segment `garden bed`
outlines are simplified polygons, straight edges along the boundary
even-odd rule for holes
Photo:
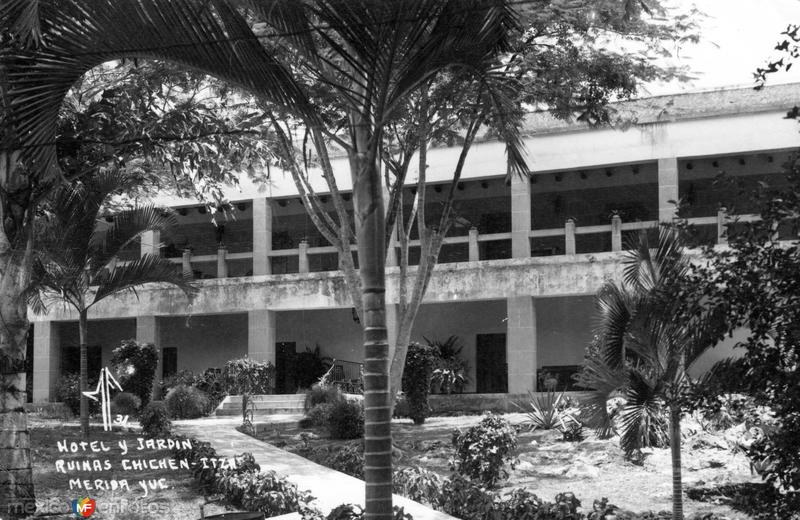
[[[92,424],[90,440],[101,442],[110,450],[98,453],[88,451],[73,453],[59,452],[58,442],[79,443],[82,439],[77,421],[68,422],[39,418],[30,414],[29,419],[31,439],[33,470],[38,514],[48,514],[50,518],[58,519],[77,518],[69,511],[72,499],[90,497],[96,501],[97,513],[94,517],[109,520],[141,520],[155,518],[168,518],[180,520],[194,520],[199,518],[200,505],[205,502],[189,471],[184,469],[149,469],[122,471],[122,459],[135,459],[142,458],[158,460],[172,458],[171,450],[152,449],[138,453],[134,451],[142,434],[137,431],[118,431],[104,432],[100,424]],[[56,464],[60,459],[65,463],[88,460],[108,461],[113,470],[83,470],[64,473],[57,470]],[[163,478],[168,488],[150,491],[146,497],[138,481],[155,482]],[[90,480],[92,489],[70,489],[70,479]],[[119,441],[125,441],[132,449],[124,456],[118,446]],[[127,481],[129,490],[118,487],[113,491],[111,481],[119,483],[123,480]],[[101,481],[100,486],[108,489],[97,489],[94,481]],[[221,509],[211,505],[209,513]]]
[[[564,442],[557,431],[529,431],[522,427],[518,435],[517,464],[508,478],[500,483],[500,491],[506,491],[522,486],[544,499],[551,500],[557,493],[571,491],[590,509],[593,500],[608,497],[611,503],[634,512],[671,510],[671,467],[669,449],[648,449],[640,466],[625,460],[617,439],[599,440],[589,433],[583,442]],[[731,451],[723,433],[709,433],[692,426],[690,420],[684,429],[683,474],[685,488],[725,485],[760,481],[750,473],[748,460],[742,454]],[[451,443],[452,431],[457,428],[466,429],[481,420],[481,416],[431,417],[421,427],[403,419],[393,421],[395,468],[420,466],[444,476],[451,475],[449,460],[454,452]],[[356,451],[361,444],[361,440],[345,441],[331,440],[323,428],[304,430],[293,427],[259,433],[257,438],[293,452],[319,460],[321,455],[341,453],[344,446]],[[717,513],[733,519],[749,519],[748,513],[732,509],[731,505],[697,501],[686,498],[686,513]],[[525,414],[513,413],[504,416],[513,424],[523,425]]]

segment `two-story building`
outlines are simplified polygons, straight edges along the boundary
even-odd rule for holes
[[[723,242],[726,216],[756,211],[747,193],[761,181],[777,186],[784,182],[783,165],[800,143],[798,123],[783,117],[800,99],[800,83],[767,87],[760,91],[744,88],[661,96],[616,104],[615,108],[633,121],[626,129],[598,128],[556,120],[546,113],[531,114],[524,133],[532,177],[505,182],[504,144],[490,140],[473,145],[459,187],[454,221],[412,333],[415,340],[460,337],[470,368],[469,393],[521,393],[534,388],[541,370],[563,375],[579,364],[592,337],[595,294],[605,280],[620,275],[623,243],[628,235],[672,219],[678,198],[689,204],[691,220],[704,231],[709,242]],[[287,368],[294,353],[318,346],[324,356],[355,363],[362,360],[362,336],[337,264],[336,252],[315,229],[289,179],[273,176],[274,182],[260,191],[251,185],[232,197],[235,217],[213,225],[204,207],[185,201],[173,201],[181,225],[170,237],[146,236],[133,255],[156,251],[193,272],[201,291],[191,306],[179,291],[157,285],[104,301],[90,312],[90,362],[98,371],[122,338],[156,343],[162,350],[165,375],[184,368],[199,372],[245,355],[277,364],[279,392],[296,392]],[[53,401],[60,373],[77,368],[77,317],[65,308],[54,308],[45,316],[33,316],[33,401]],[[460,148],[442,148],[429,151],[428,213],[436,215]],[[387,303],[397,303],[398,267],[387,267]],[[346,159],[335,165],[343,191],[350,189]],[[729,352],[722,347],[713,357]]]

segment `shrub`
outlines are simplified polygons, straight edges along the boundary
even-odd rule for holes
[[[246,357],[228,361],[222,371],[222,380],[225,391],[229,394],[235,395],[246,394],[273,394],[275,386],[275,367],[270,362],[261,362]]]
[[[170,390],[165,399],[165,404],[170,417],[181,419],[193,419],[201,416],[208,410],[208,398],[205,393],[193,387],[183,385],[179,385]]]
[[[225,503],[236,508],[262,512],[267,516],[276,516],[299,511],[319,518],[319,512],[307,505],[313,498],[307,491],[299,491],[296,485],[270,471],[262,472],[251,454],[246,453],[237,457],[237,466],[233,468],[218,470],[202,463],[202,459],[212,459],[218,457],[211,444],[191,439],[191,449],[178,449],[173,452],[174,458],[188,461],[194,477],[198,481],[204,494],[221,494]]]
[[[359,401],[343,401],[332,405],[328,419],[328,428],[331,439],[355,439],[363,436],[364,430],[364,416],[363,403]]]
[[[165,403],[158,401],[152,401],[142,408],[139,414],[139,422],[145,436],[150,438],[165,437],[170,436],[171,424]]]
[[[304,405],[306,411],[308,411],[320,404],[333,404],[344,401],[345,397],[339,388],[335,386],[315,384],[310,389],[306,391],[306,395]]]
[[[393,492],[404,496],[410,499],[421,503],[428,504],[433,508],[438,510],[442,510],[444,499],[444,491],[445,479],[434,472],[420,467],[410,467],[395,471],[392,479],[393,487]]]
[[[334,404],[330,403],[321,403],[316,405],[308,411],[305,417],[304,416],[299,425],[303,428],[318,427],[327,425],[330,414]]]
[[[413,420],[414,424],[423,424],[430,411],[428,401],[434,362],[434,348],[416,343],[409,344],[403,375],[402,386],[408,409],[408,416]]]
[[[118,381],[125,391],[132,393],[138,397],[144,406],[150,401],[155,376],[158,365],[158,349],[152,344],[142,344],[131,339],[122,341],[120,346],[113,350],[111,364]]]
[[[311,499],[309,493],[299,491],[296,485],[290,482],[284,477],[278,477],[274,471],[259,472],[253,471],[248,471],[240,473],[232,470],[223,470],[218,475],[215,486],[216,491],[224,496],[227,503],[234,507],[250,511],[264,512],[268,517],[282,515],[298,511],[301,504],[307,504]]]
[[[333,447],[323,446],[315,448],[300,448],[297,453],[310,460],[319,464],[357,478],[362,479],[364,478],[363,466],[364,462],[364,447],[362,443]]]
[[[450,465],[460,474],[479,481],[488,486],[494,486],[497,481],[507,476],[503,463],[512,461],[512,452],[517,447],[516,432],[507,420],[489,413],[480,422],[463,433],[457,430],[453,432],[452,442],[456,450],[455,458]]]
[[[76,373],[69,373],[62,376],[58,383],[56,391],[57,399],[65,404],[75,417],[80,414],[80,376]],[[98,401],[88,399],[90,415],[100,412],[100,406]],[[98,381],[90,379],[88,383],[88,388],[93,389]]]
[[[141,401],[139,397],[131,393],[126,392],[122,392],[114,396],[111,403],[111,413],[115,415],[122,415],[135,416],[141,407]]]

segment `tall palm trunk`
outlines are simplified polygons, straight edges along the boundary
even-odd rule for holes
[[[89,406],[88,399],[84,393],[88,390],[88,347],[87,343],[88,327],[87,310],[84,309],[79,312],[79,328],[80,374],[79,378],[80,404],[80,416],[81,434],[84,439],[88,439],[89,433]]]
[[[384,209],[379,170],[374,158],[367,150],[370,133],[366,125],[355,125],[356,152],[352,158],[354,170],[354,205],[357,221],[359,268],[362,285],[362,296],[364,320],[364,372],[365,446],[364,470],[365,482],[365,518],[370,519],[383,519],[388,520],[392,518],[392,473],[391,406],[389,386],[389,370],[390,362],[386,320],[384,255],[385,251]]]
[[[670,442],[672,466],[673,486],[673,520],[683,520],[684,516],[683,509],[683,495],[681,469],[682,468],[681,457],[681,429],[680,425],[681,417],[681,411],[679,406],[674,404],[670,406]]]
[[[3,321],[0,327],[0,433],[0,518],[24,518],[36,512],[30,453],[30,435],[23,405],[26,401],[25,359],[28,329],[27,306],[22,294],[30,277],[30,251],[32,247],[32,237],[29,230],[24,231],[27,235],[26,239],[15,242],[26,244],[22,249],[13,247],[4,230],[0,225],[0,315]]]

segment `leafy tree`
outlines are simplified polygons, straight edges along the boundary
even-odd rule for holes
[[[0,465],[15,475],[14,481],[5,479],[0,486],[0,513],[11,518],[30,516],[35,510],[26,417],[22,405],[25,400],[23,379],[26,338],[28,327],[25,293],[30,284],[34,244],[33,222],[38,203],[54,189],[63,177],[56,159],[56,129],[65,96],[86,72],[105,62],[126,57],[160,59],[205,72],[260,93],[264,98],[293,99],[295,92],[285,85],[285,71],[275,67],[239,14],[225,2],[204,2],[197,0],[180,0],[172,2],[124,0],[54,2],[45,0],[12,0],[0,3],[0,197],[0,310],[5,318],[0,333],[0,419],[6,429],[23,433],[8,440],[11,444],[0,446]],[[179,129],[178,136],[187,133]]]
[[[513,50],[511,33],[516,26],[512,2],[477,0],[457,2],[442,0],[371,1],[235,2],[252,9],[245,19],[226,1],[105,1],[29,2],[16,0],[4,4],[1,16],[4,42],[0,73],[3,86],[3,160],[10,186],[42,186],[55,177],[52,127],[65,93],[83,73],[103,61],[131,55],[167,59],[219,76],[303,121],[332,193],[338,193],[328,165],[327,144],[332,143],[347,151],[354,188],[355,229],[351,231],[343,205],[335,207],[342,236],[325,235],[340,241],[348,263],[350,238],[355,237],[359,245],[360,279],[347,278],[365,325],[367,515],[388,517],[391,513],[391,475],[388,377],[389,356],[385,323],[384,264],[387,231],[379,167],[387,124],[419,88],[446,71],[461,69],[491,104],[475,111],[479,118],[497,119],[495,127],[510,145],[511,171],[523,172],[516,125],[504,89],[492,89],[499,57]],[[609,35],[642,27],[640,13],[653,3],[628,0],[624,2],[586,2],[575,24],[587,34],[603,34],[594,28],[607,26]],[[566,15],[579,13],[561,3],[544,3],[540,36],[543,48],[563,46],[571,41],[550,30],[560,27]],[[560,95],[572,98],[570,91],[547,79],[548,63],[534,58],[534,69],[520,74],[521,79],[540,77]],[[288,170],[296,170],[296,157],[274,123]],[[19,297],[25,284],[15,284],[0,294],[24,309]],[[23,336],[7,342],[11,360],[22,359]],[[661,23],[651,25],[650,36],[669,35],[674,25]],[[30,271],[30,259],[14,259],[23,282]],[[257,40],[247,21],[263,20],[267,27]],[[30,215],[35,197],[19,203],[19,216]],[[585,93],[596,93],[597,78],[587,78]],[[566,56],[579,57],[587,48],[578,43]],[[604,63],[620,63],[618,54],[605,53]],[[31,244],[31,232],[20,234],[21,244]],[[340,110],[328,110],[326,101],[337,101]],[[312,208],[317,199],[303,195],[306,206]],[[433,246],[425,257],[435,259],[437,252]],[[639,42],[649,45],[652,38],[643,36]],[[424,289],[427,273],[417,285]],[[404,354],[394,356],[401,367]],[[282,56],[285,61],[279,64],[273,56]]]
[[[57,189],[45,207],[46,216],[42,220],[37,235],[39,242],[33,268],[33,283],[37,291],[31,301],[34,309],[44,312],[46,303],[53,300],[61,301],[74,309],[79,318],[81,392],[87,391],[88,310],[107,297],[153,282],[172,283],[190,296],[196,291],[172,262],[153,254],[147,254],[125,263],[117,260],[123,250],[138,239],[144,232],[156,230],[166,232],[177,223],[174,214],[162,208],[147,206],[131,209],[116,214],[109,225],[99,218],[105,201],[139,183],[140,177],[113,170],[108,170],[81,178]],[[84,437],[88,437],[89,414],[87,397],[81,393],[81,429]]]
[[[383,227],[386,257],[399,265],[397,329],[388,332],[391,360],[391,392],[399,389],[413,323],[424,298],[445,237],[453,225],[457,189],[471,146],[479,139],[498,137],[507,143],[509,174],[527,175],[518,129],[527,107],[547,107],[560,117],[600,124],[616,122],[619,118],[605,107],[610,99],[634,95],[639,81],[681,77],[681,71],[656,67],[650,58],[665,51],[664,42],[682,38],[693,39],[691,21],[682,15],[665,24],[649,22],[644,16],[647,7],[637,2],[597,2],[581,1],[568,4],[545,2],[532,5],[514,5],[514,22],[507,25],[503,47],[470,60],[463,50],[452,65],[420,79],[416,88],[404,97],[398,96],[375,135],[381,134],[376,153],[384,165],[383,195],[386,202]],[[353,39],[363,33],[340,35],[337,25],[321,40],[291,38],[288,42],[273,37],[278,29],[267,24],[260,33],[279,58],[290,62],[299,72],[300,81],[311,90],[311,102],[318,108],[326,125],[322,130],[303,118],[282,117],[274,119],[276,137],[283,146],[281,165],[290,171],[308,213],[321,234],[337,249],[340,264],[357,313],[362,316],[362,282],[352,260],[353,241],[359,246],[359,265],[364,263],[358,220],[351,218],[332,171],[329,148],[346,149],[353,165],[353,147],[347,142],[353,134],[353,118],[348,116],[358,84],[381,85],[378,70],[363,66],[362,47],[383,49],[377,43]],[[434,215],[426,212],[427,150],[432,145],[457,143],[461,151],[452,172],[441,211]],[[637,45],[642,53],[618,54],[603,47],[612,33],[631,45]],[[329,214],[311,185],[320,174],[325,182],[336,213]],[[447,2],[431,2],[427,10],[432,20],[449,9],[467,9]],[[419,239],[419,266],[413,271],[408,268],[413,231]],[[416,191],[409,206],[403,189],[414,166],[417,176]],[[329,42],[349,38],[349,44],[328,48]],[[319,54],[332,63],[318,67]],[[394,59],[405,59],[413,54],[405,50]],[[369,24],[368,16],[353,23]],[[663,15],[657,4],[648,4]],[[299,24],[292,33],[304,31]],[[382,99],[376,94],[369,99]]]
[[[599,341],[596,349],[589,352],[578,380],[578,385],[592,391],[582,404],[590,422],[606,432],[611,426],[606,404],[610,397],[620,394],[626,399],[619,421],[621,447],[629,454],[658,440],[665,410],[668,415],[668,437],[672,459],[673,487],[673,519],[683,519],[683,495],[681,475],[681,422],[682,404],[691,388],[687,371],[702,354],[715,345],[718,338],[718,315],[702,311],[702,301],[690,275],[690,264],[678,231],[664,225],[660,230],[657,244],[650,244],[647,232],[642,232],[627,254],[622,283],[608,282],[599,292],[597,302],[599,314]]]
[[[709,303],[727,315],[729,331],[743,326],[749,330],[747,338],[736,345],[744,354],[732,368],[740,377],[728,379],[724,387],[726,391],[746,393],[753,396],[756,404],[771,408],[775,415],[775,427],[761,440],[756,442],[748,455],[757,460],[769,459],[771,463],[766,474],[767,481],[781,486],[783,490],[800,490],[800,454],[797,449],[797,440],[800,435],[800,303],[800,243],[796,238],[800,232],[800,162],[795,154],[788,164],[788,186],[777,192],[765,185],[754,195],[760,203],[760,221],[741,223],[732,222],[728,228],[729,249],[708,248],[704,254],[711,263],[698,269],[697,278],[704,281]],[[705,383],[713,383],[715,371],[731,374],[724,365],[715,368]]]
[[[784,37],[776,44],[775,49],[780,52],[780,57],[774,59],[768,60],[764,67],[757,68],[754,77],[756,81],[756,89],[763,88],[767,81],[768,75],[782,71],[789,71],[797,58],[800,54],[800,25],[794,23],[790,23],[785,31],[781,33]],[[794,108],[794,116],[796,119],[798,112],[797,107]]]

